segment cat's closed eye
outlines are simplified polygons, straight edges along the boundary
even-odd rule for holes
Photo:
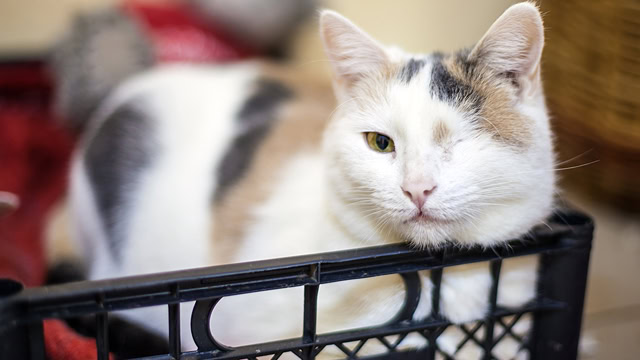
[[[370,148],[376,151],[386,153],[392,153],[395,149],[395,145],[392,139],[385,135],[379,133],[373,132],[366,132],[365,135],[368,144]]]

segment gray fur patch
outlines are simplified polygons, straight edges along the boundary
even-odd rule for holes
[[[454,54],[456,63],[459,65],[465,75],[470,79],[477,77],[477,73],[476,68],[477,70],[478,65],[476,60],[470,60],[469,55],[472,49],[466,48],[458,51]]]
[[[240,180],[249,168],[252,160],[262,141],[268,133],[276,119],[276,110],[279,105],[293,96],[293,92],[283,84],[269,79],[259,79],[256,84],[256,90],[247,100],[241,108],[237,116],[238,125],[241,130],[235,138],[217,170],[218,180],[218,186],[214,196],[214,201],[219,201],[233,184]]]
[[[76,16],[69,30],[61,41],[55,45],[50,61],[55,79],[56,106],[63,116],[63,121],[73,129],[79,131],[83,129],[94,111],[110,91],[127,78],[152,66],[155,60],[152,46],[145,32],[135,20],[119,9],[113,8]]]
[[[430,92],[432,96],[437,98],[442,101],[457,105],[471,105],[471,110],[478,112],[482,105],[482,98],[479,94],[475,93],[472,87],[455,78],[446,68],[442,62],[440,57],[435,57],[432,67],[430,88]]]
[[[128,216],[127,209],[129,205],[127,195],[133,192],[140,175],[151,162],[151,155],[155,147],[152,142],[151,125],[144,112],[130,104],[125,104],[112,113],[102,124],[87,146],[84,161],[99,213],[102,220],[107,237],[109,247],[115,260],[119,261],[122,236],[121,229]]]
[[[415,59],[411,58],[405,65],[401,70],[399,76],[401,80],[405,83],[409,83],[414,76],[424,67],[425,61],[421,59]]]

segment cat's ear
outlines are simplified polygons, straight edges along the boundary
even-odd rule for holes
[[[356,81],[369,73],[380,71],[389,64],[388,56],[383,47],[374,39],[343,16],[331,10],[323,10],[320,16],[320,32],[324,45],[326,54],[330,61],[334,74],[334,78],[337,86],[347,91]]]
[[[482,38],[469,55],[469,59],[483,63],[496,72],[513,76],[516,81],[526,84],[537,86],[539,82],[539,69],[541,56],[544,43],[544,31],[541,16],[536,6],[531,3],[525,2],[511,6],[498,18]]]

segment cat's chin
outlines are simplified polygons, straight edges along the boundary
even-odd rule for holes
[[[400,226],[399,232],[400,232],[403,239],[411,245],[421,249],[430,248],[437,248],[447,243],[450,238],[453,229],[452,224],[441,222],[442,220],[423,215],[412,218],[403,222]]]
[[[477,225],[473,225],[463,220],[448,219],[429,214],[422,213],[414,215],[398,224],[398,229],[405,241],[418,248],[423,249],[437,249],[447,244],[453,243],[463,246],[470,246],[479,244],[484,245],[494,245],[510,237],[496,233],[489,235],[480,232]]]
[[[441,217],[429,212],[415,211],[399,223],[399,232],[403,234],[403,238],[408,242],[415,246],[420,248],[437,247],[447,242],[453,229],[455,221]]]

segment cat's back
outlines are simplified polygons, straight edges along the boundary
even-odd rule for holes
[[[81,221],[74,224],[75,236],[80,242],[91,265],[91,278],[99,278],[206,265],[211,263],[210,252],[212,233],[232,236],[235,230],[212,231],[212,211],[222,214],[228,213],[226,203],[234,201],[232,193],[240,191],[247,205],[260,197],[259,192],[252,195],[242,190],[264,188],[282,163],[301,147],[319,144],[320,134],[333,107],[330,89],[323,84],[313,85],[288,69],[259,62],[248,62],[240,64],[213,66],[176,65],[158,68],[125,82],[98,109],[75,156],[72,173],[71,207]],[[242,217],[241,211],[230,216],[237,219]],[[261,178],[260,184],[255,184],[256,177]]]

